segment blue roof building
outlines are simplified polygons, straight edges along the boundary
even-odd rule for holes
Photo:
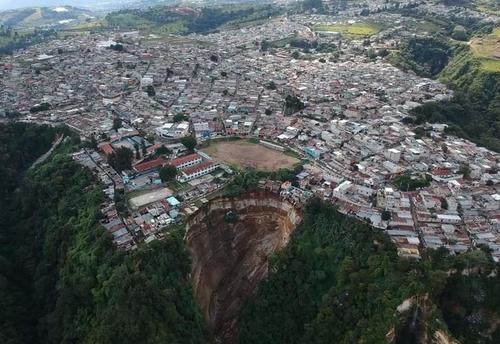
[[[170,196],[172,197],[168,197],[166,200],[171,206],[175,207],[181,204],[180,203],[174,196]]]

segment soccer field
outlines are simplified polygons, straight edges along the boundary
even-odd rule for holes
[[[283,153],[263,146],[259,144],[249,142],[245,140],[240,140],[236,141],[223,141],[212,143],[206,148],[202,150],[218,162],[227,164],[241,169],[248,168],[252,168],[265,171],[275,171],[284,168],[291,168],[300,161]]]

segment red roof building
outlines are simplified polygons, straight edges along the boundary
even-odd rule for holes
[[[115,151],[110,143],[104,143],[100,145],[100,149],[105,155],[109,155],[113,153]]]
[[[169,164],[174,166],[178,169],[184,169],[193,166],[202,162],[202,157],[197,153],[193,153],[195,154],[192,154],[175,159],[171,160]]]
[[[211,161],[206,161],[189,168],[187,168],[182,172],[186,174],[186,175],[190,175],[195,173],[208,167],[213,165],[213,162]]]
[[[445,168],[434,168],[432,171],[432,175],[438,176],[441,177],[446,177],[451,175],[451,173],[449,169]]]
[[[179,179],[184,182],[192,180],[198,178],[211,172],[215,170],[218,166],[218,164],[217,164],[212,161],[205,161],[203,162],[198,164],[192,167],[187,168],[184,170],[182,172]]]
[[[133,168],[137,173],[143,173],[158,169],[159,169],[166,164],[167,164],[167,160],[166,160],[162,158],[158,158],[156,159],[140,163],[135,165]]]

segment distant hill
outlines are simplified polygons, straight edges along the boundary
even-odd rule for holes
[[[98,2],[93,0],[82,1],[72,0],[0,0],[0,10],[20,9],[24,8],[33,7],[53,7],[65,5],[66,6],[86,6],[86,3],[90,4]]]
[[[282,13],[282,9],[277,6],[267,5],[245,4],[227,4],[223,5],[206,7],[168,6],[158,6],[141,9],[127,9],[110,13],[105,18],[105,26],[109,28],[118,29],[136,29],[161,33],[174,33],[178,34],[195,32],[198,33],[204,33],[230,26],[249,25],[257,21],[265,20]]]
[[[29,8],[30,7],[46,7],[69,6],[81,7],[93,10],[110,10],[157,5],[179,3],[183,1],[179,0],[108,0],[104,1],[96,0],[24,0],[0,0],[0,11],[5,10]]]
[[[96,14],[90,10],[69,6],[56,6],[52,7],[35,7],[5,11],[0,13],[0,25],[16,28],[41,27],[52,27],[72,25],[77,23],[96,18]]]

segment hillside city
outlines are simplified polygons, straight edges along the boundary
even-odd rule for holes
[[[419,32],[418,20],[395,13],[377,12],[385,2],[376,1],[369,3],[370,20],[395,23],[363,38],[345,39],[340,33],[320,29],[327,24],[355,24],[361,20],[358,8],[347,10],[338,15],[296,14],[274,18],[260,25],[200,34],[158,36],[137,31],[101,31],[55,39],[20,50],[0,60],[0,120],[15,116],[18,121],[52,124],[65,124],[94,145],[72,155],[75,161],[93,170],[109,199],[101,209],[105,216],[101,223],[112,234],[116,244],[127,249],[135,248],[140,241],[149,242],[167,235],[168,226],[193,213],[241,173],[222,157],[211,154],[209,142],[244,142],[283,153],[303,164],[294,183],[263,180],[259,186],[276,191],[299,206],[314,195],[335,204],[340,212],[357,218],[388,234],[397,247],[398,255],[419,258],[425,248],[444,247],[457,254],[479,246],[487,246],[496,262],[500,261],[500,154],[462,138],[445,134],[446,124],[426,124],[418,127],[409,119],[411,110],[426,102],[451,99],[453,91],[442,83],[397,68],[386,59],[387,53],[399,46],[401,40]],[[313,58],[305,58],[286,41],[291,36],[318,42],[311,48]],[[112,168],[110,161],[124,146],[132,152],[132,164],[126,168]],[[478,16],[482,21],[498,24],[498,16],[464,10],[463,15]],[[177,175],[171,180],[161,180],[159,171],[167,165],[176,167]],[[418,11],[449,12],[454,8],[422,3]],[[191,149],[180,140],[194,136],[198,146]],[[335,58],[318,47],[337,47]]]

